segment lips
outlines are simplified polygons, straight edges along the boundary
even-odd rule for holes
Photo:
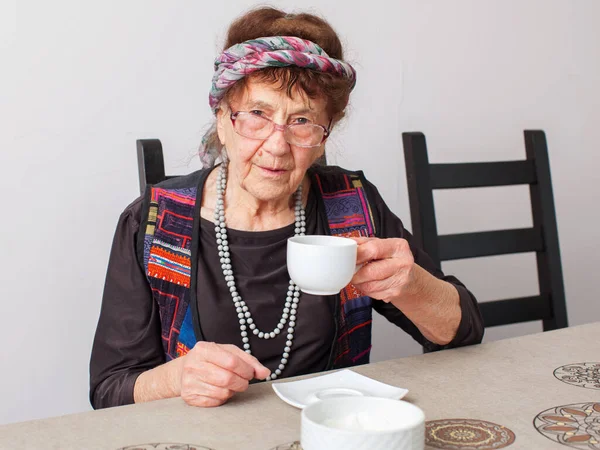
[[[264,171],[275,174],[280,174],[286,172],[288,169],[281,167],[270,168],[272,167],[257,166]]]

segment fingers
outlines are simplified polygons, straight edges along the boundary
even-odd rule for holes
[[[364,283],[357,286],[355,286],[360,292],[374,299],[381,300],[388,302],[399,295],[402,291],[402,286],[396,286],[391,283],[390,279]]]
[[[376,294],[389,290],[393,288],[402,286],[405,276],[401,273],[394,273],[393,275],[378,279],[367,278],[363,281],[356,284],[353,283],[355,287],[365,294],[375,298],[381,299],[381,297],[377,297]]]
[[[359,243],[357,251],[357,264],[365,264],[355,274],[351,281],[354,286],[365,295],[385,301],[389,301],[402,295],[406,288],[414,263],[414,258],[407,241],[399,238],[383,239],[372,238],[368,239],[355,239]]]
[[[364,265],[361,269],[356,272],[351,281],[351,283],[357,287],[362,283],[369,281],[374,281],[383,280],[392,276],[402,267],[390,260],[377,260]]]
[[[271,371],[263,365],[260,362],[256,357],[247,353],[235,345],[228,344],[223,346],[225,349],[243,360],[244,362],[252,367],[254,371],[253,378],[260,379],[264,379],[270,375]]]
[[[249,387],[249,381],[232,372],[210,363],[203,362],[189,369],[188,373],[189,377],[202,382],[219,388],[223,388],[235,392],[243,392]]]
[[[371,261],[380,259],[384,259],[388,257],[386,250],[386,246],[384,242],[379,240],[368,240],[358,245],[357,252],[357,264],[363,264]]]
[[[210,363],[204,362],[200,364],[192,366],[185,366],[183,370],[181,385],[181,397],[187,403],[194,406],[211,407],[222,405],[233,396],[236,391],[225,387],[227,380],[227,374],[236,375]],[[238,382],[236,386],[236,380],[233,381],[232,387],[242,387],[245,380],[241,378],[242,382]],[[214,384],[204,380],[218,380]],[[216,383],[222,384],[222,386],[216,385]]]
[[[253,379],[255,370],[253,365],[248,363],[246,358],[242,357],[239,352],[236,352],[228,346],[221,345],[209,342],[198,342],[194,348],[193,353],[198,363],[205,362],[215,365],[221,368],[234,373],[247,380]],[[242,354],[246,354],[238,348]]]
[[[190,352],[186,354],[181,376],[181,396],[188,404],[207,407],[218,406],[224,403],[236,393],[245,391],[248,387],[249,381],[254,378],[265,379],[270,373],[269,369],[265,367],[253,356],[245,352],[235,345],[227,345],[208,342],[198,342]]]
[[[214,407],[221,406],[224,402],[209,397],[199,396],[195,396],[191,397],[182,397],[186,403],[192,406],[201,407]]]
[[[379,238],[371,237],[349,237],[349,239],[351,239],[357,242],[358,245],[362,244],[369,241],[378,239]]]
[[[255,378],[258,379],[263,380],[267,378],[271,373],[271,371],[267,368],[263,366],[262,367],[262,368],[256,370],[255,373]]]
[[[216,386],[201,380],[195,376],[188,376],[190,377],[185,377],[182,383],[182,393],[181,395],[184,400],[199,397],[205,397],[217,400],[222,404],[234,395],[235,391],[222,387]]]
[[[402,257],[408,254],[412,255],[408,242],[406,240],[399,238],[386,239],[368,238],[360,238],[361,242],[355,239],[358,243],[357,256],[357,264],[363,264],[370,261],[398,257]]]
[[[182,393],[182,399],[188,404],[192,406],[201,407],[215,407],[220,406],[226,402],[226,399],[225,401],[210,397],[206,396],[197,395],[193,395],[185,396]]]

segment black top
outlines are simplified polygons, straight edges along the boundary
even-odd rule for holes
[[[109,261],[101,311],[93,347],[90,366],[90,397],[93,407],[99,408],[133,403],[133,386],[140,373],[165,362],[158,307],[152,298],[148,282],[136,256],[136,244],[141,222],[142,202],[140,197],[124,210],[119,220]],[[286,240],[294,234],[294,224],[281,228],[260,233],[228,229],[231,258],[238,291],[249,307],[256,325],[263,331],[271,331],[280,319],[289,281],[286,264]],[[386,205],[374,186],[367,182],[365,189],[378,217],[379,238],[400,237],[409,240],[416,263],[437,277],[452,283],[459,291],[462,317],[456,337],[449,345],[441,347],[428,341],[400,310],[388,303],[373,301],[374,309],[410,334],[422,345],[431,350],[480,343],[483,333],[483,326],[475,298],[458,280],[437,270],[427,255],[412,245],[412,237]],[[204,340],[242,346],[238,318],[220,266],[213,223],[201,217],[198,261],[197,306]],[[298,308],[294,345],[283,376],[287,377],[326,370],[336,328],[334,314],[337,296],[315,296],[303,293]],[[285,332],[273,339],[265,340],[250,335],[253,354],[272,371],[278,366],[285,343]],[[326,221],[317,207],[315,192],[311,188],[306,209],[307,234],[327,234],[323,225]]]

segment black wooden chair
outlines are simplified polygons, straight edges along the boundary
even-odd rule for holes
[[[162,145],[160,139],[141,139],[136,141],[139,179],[140,193],[143,193],[148,185],[153,185],[165,180],[174,177],[165,175],[165,169]]]
[[[160,139],[140,139],[136,141],[137,153],[138,169],[140,193],[143,193],[148,185],[153,185],[168,179],[177,177],[178,175],[166,176],[165,169],[162,145]],[[326,165],[325,154],[317,163]]]
[[[543,331],[566,327],[568,324],[549,161],[545,132],[537,130],[525,130],[526,159],[517,161],[442,164],[429,164],[425,135],[419,132],[403,133],[403,140],[413,233],[416,240],[440,268],[442,261],[516,253],[535,252],[537,257],[537,269],[540,294],[535,296],[484,302],[480,303],[485,326],[489,327],[538,320],[543,320]],[[529,185],[533,218],[533,227],[529,228],[445,235],[438,235],[432,190],[517,185]]]

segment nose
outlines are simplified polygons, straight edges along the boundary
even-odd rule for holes
[[[280,156],[290,151],[290,146],[285,138],[285,132],[286,128],[285,126],[274,123],[273,133],[266,139],[262,145],[263,149],[275,156]]]

